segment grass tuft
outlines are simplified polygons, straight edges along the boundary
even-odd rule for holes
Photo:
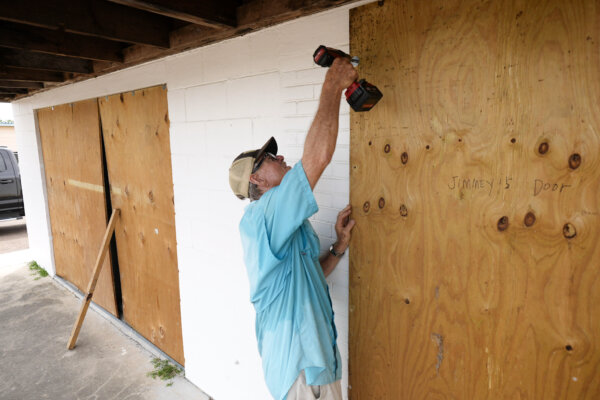
[[[39,275],[33,280],[37,280],[43,277],[47,277],[48,276],[48,272],[44,269],[38,265],[36,261],[32,261],[28,263],[29,269],[34,273],[30,275]]]
[[[147,376],[151,377],[154,379],[159,378],[162,380],[172,380],[183,371],[176,366],[172,364],[167,360],[165,360],[158,358],[154,358],[150,361],[154,367],[154,370],[147,373]],[[165,386],[173,386],[173,381],[171,381]]]

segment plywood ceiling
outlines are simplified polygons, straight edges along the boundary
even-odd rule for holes
[[[96,0],[55,0],[51,2],[40,0],[26,0],[22,1],[0,0],[0,102],[9,102],[49,88],[98,76],[144,62],[241,35],[289,20],[356,1],[352,0]]]

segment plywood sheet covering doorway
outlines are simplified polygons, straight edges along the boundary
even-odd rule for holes
[[[117,245],[123,304],[123,318],[132,327],[179,363],[184,365],[180,310],[179,280],[176,247],[172,175],[166,88],[156,87],[101,98],[99,102],[111,190],[112,207],[121,209],[121,217],[117,224],[115,231]]]
[[[351,200],[356,218],[350,260],[350,399],[600,399],[600,128],[600,4],[595,1],[430,1],[408,0],[369,4],[351,11],[351,54],[361,56],[360,74],[381,88],[385,97],[371,112],[351,115]]]
[[[102,154],[101,137],[97,100],[94,99],[37,110],[37,114],[44,164],[49,209],[53,242],[54,258],[57,275],[72,283],[84,293],[87,288],[107,224],[106,205],[102,164]],[[93,301],[117,317],[112,270],[109,256],[104,262],[94,295]]]

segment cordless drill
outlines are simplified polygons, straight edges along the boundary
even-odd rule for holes
[[[371,110],[383,96],[377,87],[369,83],[366,80],[362,79],[352,83],[346,90],[345,95],[348,103],[354,111],[361,112]],[[314,62],[323,67],[330,67],[335,58],[341,57],[348,58],[354,66],[358,65],[358,57],[352,57],[340,50],[331,48],[321,45],[316,50],[313,55]]]

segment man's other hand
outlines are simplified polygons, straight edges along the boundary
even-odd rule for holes
[[[355,220],[349,218],[352,211],[352,207],[349,203],[345,208],[338,213],[337,220],[335,226],[337,236],[337,240],[334,246],[334,250],[338,253],[343,253],[347,248],[349,244],[351,237],[351,232],[355,224]]]

